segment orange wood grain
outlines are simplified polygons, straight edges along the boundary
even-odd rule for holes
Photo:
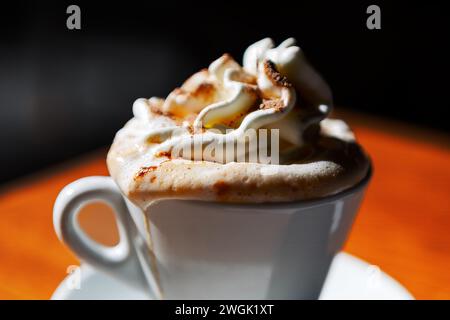
[[[405,129],[403,134],[394,128],[402,127],[365,118],[348,116],[359,139],[373,159],[375,171],[364,202],[345,249],[350,252],[378,266],[406,286],[417,299],[450,299],[450,150],[448,146],[448,137],[430,135],[422,131]],[[72,253],[58,241],[53,231],[52,220],[52,208],[54,200],[62,187],[74,180],[88,175],[108,175],[104,160],[105,150],[31,177],[3,186],[0,190],[0,299],[48,299],[58,284],[65,276],[67,267],[78,262]]]

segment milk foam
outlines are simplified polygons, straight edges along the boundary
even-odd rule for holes
[[[352,132],[343,121],[326,119],[332,107],[331,91],[325,81],[309,64],[291,37],[275,48],[271,39],[264,39],[250,46],[244,54],[242,67],[228,55],[224,55],[212,63],[208,68],[193,75],[180,87],[171,92],[166,99],[154,98],[136,100],[133,105],[133,118],[118,132],[108,155],[107,163],[111,174],[122,190],[133,201],[145,209],[152,201],[166,198],[174,198],[208,200],[231,202],[258,202],[289,201],[321,197],[338,192],[356,183],[364,177],[368,169],[368,161],[364,153],[356,143]],[[200,138],[205,145],[233,143],[243,138],[250,129],[278,130],[280,139],[280,164],[242,161],[217,153],[207,157],[195,158],[189,153],[173,153],[178,148],[192,148],[195,138]],[[257,140],[257,149],[268,148],[267,144],[262,145]]]

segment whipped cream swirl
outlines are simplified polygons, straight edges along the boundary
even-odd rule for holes
[[[247,130],[256,129],[279,130],[282,147],[280,151],[281,162],[285,161],[293,153],[305,144],[305,133],[310,127],[318,129],[319,122],[327,116],[332,106],[331,92],[327,84],[306,60],[300,48],[294,45],[296,40],[289,38],[275,48],[272,39],[266,38],[252,45],[245,51],[242,67],[227,54],[214,61],[208,68],[193,75],[180,87],[171,92],[165,100],[157,98],[137,99],[132,107],[135,119],[144,123],[153,123],[136,135],[142,137],[139,148],[151,148],[155,157],[172,157],[174,149],[179,150],[190,149],[200,137],[203,148],[208,145],[224,145],[235,142],[246,137]],[[176,157],[192,160],[203,160],[224,163],[238,160],[217,153],[201,159],[193,158],[193,154],[176,152]],[[155,121],[155,113],[171,118],[170,123]],[[267,143],[256,147],[267,148]]]

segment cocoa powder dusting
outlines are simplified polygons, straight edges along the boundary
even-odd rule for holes
[[[134,180],[136,180],[142,178],[149,172],[156,170],[159,167],[155,166],[150,166],[146,167],[141,167],[137,173],[136,174],[134,178]]]
[[[171,158],[171,151],[159,151],[156,155],[156,157],[164,157]]]
[[[155,136],[151,136],[147,139],[147,143],[152,144],[158,144],[162,142],[162,140],[160,136],[158,135],[153,135]]]
[[[150,104],[150,108],[151,112],[158,115],[162,115],[163,113],[163,112],[161,108],[161,106],[153,104]]]
[[[212,96],[215,92],[215,88],[214,84],[207,82],[203,82],[205,83],[201,83],[191,94],[191,96],[198,97],[203,97],[203,99],[207,100],[212,98]]]
[[[215,183],[214,182],[213,188],[218,197],[222,197],[225,196],[228,191],[229,191],[230,187],[225,181],[221,180],[220,180]]]
[[[283,102],[279,99],[274,100],[264,99],[262,103],[260,104],[259,108],[262,109],[273,109],[276,111],[281,111],[284,107],[284,106]]]
[[[291,87],[292,85],[285,76],[281,75],[276,68],[275,64],[273,62],[269,60],[265,60],[264,63],[264,72],[274,85],[276,86]]]

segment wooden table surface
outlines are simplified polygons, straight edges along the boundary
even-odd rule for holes
[[[371,156],[374,164],[375,171],[365,199],[346,246],[345,250],[377,266],[398,280],[418,299],[450,299],[450,144],[447,137],[397,124],[366,117],[357,117],[346,115],[359,140]],[[55,236],[52,224],[52,205],[58,193],[64,185],[84,176],[108,174],[104,160],[105,150],[98,152],[6,185],[0,188],[0,299],[47,299],[66,274],[67,267],[78,263],[75,257]],[[105,242],[114,241],[113,236],[99,234]],[[96,221],[84,224],[92,229]],[[105,213],[105,220],[110,217]]]

